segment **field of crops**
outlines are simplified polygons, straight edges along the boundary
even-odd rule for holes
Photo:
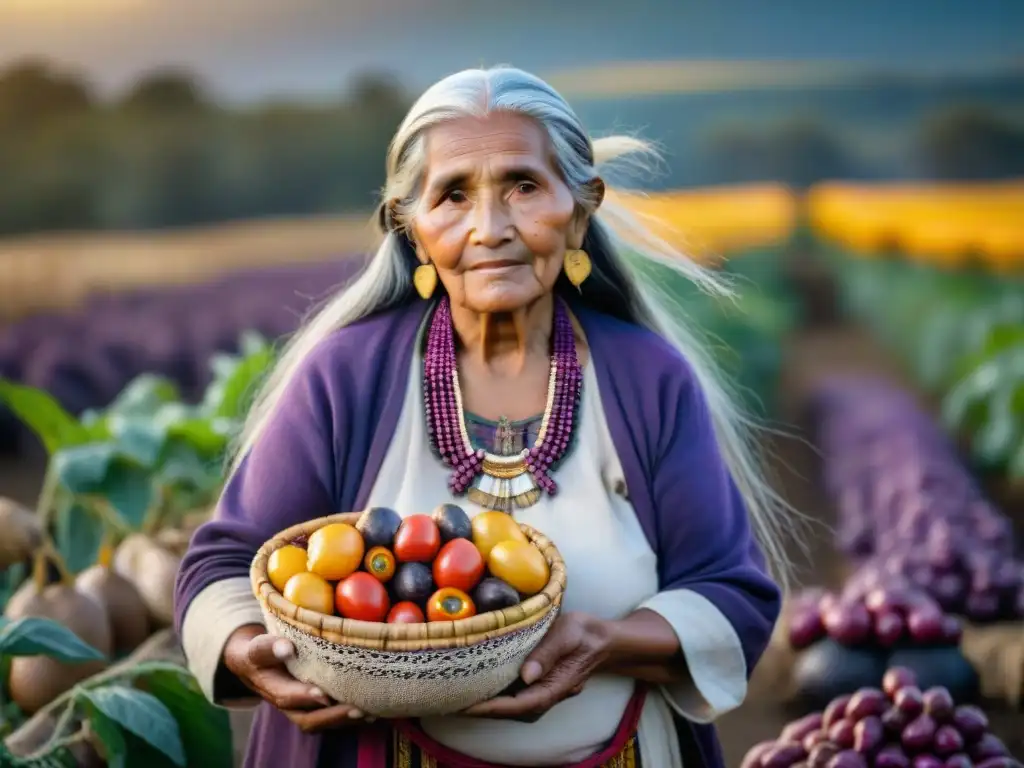
[[[844,579],[804,591],[791,600],[764,665],[779,683],[725,722],[728,765],[738,765],[755,738],[772,738],[747,756],[746,768],[785,766],[955,768],[1012,766],[1024,753],[1020,708],[1024,695],[1024,567],[1010,512],[994,503],[991,483],[1020,477],[1024,459],[1024,293],[1012,272],[1020,264],[1013,248],[986,250],[996,231],[1014,233],[1021,185],[973,190],[984,203],[957,233],[987,231],[986,239],[964,238],[956,248],[921,250],[893,224],[910,220],[909,210],[932,222],[950,194],[881,191],[828,187],[809,195],[807,213],[815,229],[814,254],[834,277],[847,315],[869,331],[919,386],[913,393],[879,377],[819,377],[800,407],[821,456],[811,476],[821,506],[802,511],[836,521],[833,547],[814,553],[819,565],[839,553]],[[7,601],[0,638],[0,765],[91,765],[102,756],[163,765],[230,765],[232,748],[225,711],[209,707],[187,674],[168,626],[172,577],[191,530],[207,516],[220,487],[220,459],[255,383],[274,356],[273,340],[292,330],[310,306],[356,272],[358,258],[333,258],[274,266],[233,263],[234,270],[189,286],[122,289],[10,323],[0,334],[0,397],[8,411],[0,433],[13,460],[37,441],[47,454],[47,473],[35,510],[0,502],[0,603]],[[801,334],[803,295],[787,278],[801,202],[774,186],[630,199],[633,210],[660,220],[661,234],[693,247],[700,256],[724,252],[719,268],[736,278],[737,302],[712,301],[681,282],[665,283],[687,320],[710,336],[720,363],[737,376],[752,406],[775,420],[796,418],[781,409],[777,391],[792,340]],[[866,236],[869,218],[883,235]],[[783,731],[794,711],[801,719]]]

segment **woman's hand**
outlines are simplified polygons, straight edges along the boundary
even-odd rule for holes
[[[289,674],[283,663],[295,653],[292,643],[286,639],[266,634],[264,627],[249,625],[235,631],[227,641],[224,653],[225,666],[245,685],[259,696],[279,709],[304,732],[312,732],[345,726],[364,721],[364,713],[348,705],[336,703],[320,690],[296,679]],[[372,718],[365,718],[368,723]]]
[[[522,665],[521,677],[526,687],[513,695],[500,696],[469,708],[462,715],[520,720],[528,722],[536,721],[559,702],[579,694],[588,679],[607,659],[611,645],[611,627],[609,623],[589,615],[578,613],[565,613],[558,617],[548,632]]]

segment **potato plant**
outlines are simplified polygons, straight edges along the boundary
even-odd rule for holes
[[[45,392],[0,379],[0,399],[36,433],[50,456],[36,511],[29,511],[8,500],[0,500],[0,601],[5,607],[0,639],[0,765],[136,765],[231,765],[230,730],[225,712],[208,704],[191,675],[179,664],[145,656],[146,637],[173,621],[173,585],[180,557],[192,529],[206,519],[220,489],[222,456],[245,411],[247,398],[272,359],[272,348],[259,336],[243,338],[242,355],[213,358],[213,379],[199,404],[183,403],[172,380],[145,374],[132,381],[109,407],[74,417]]]

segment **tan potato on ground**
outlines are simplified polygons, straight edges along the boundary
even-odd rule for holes
[[[0,497],[0,570],[28,559],[42,545],[42,530],[37,515],[11,499]]]
[[[134,584],[147,608],[151,618],[159,627],[173,624],[173,594],[180,558],[141,534],[132,534],[123,541],[115,553],[113,562],[115,571]]]
[[[127,653],[139,646],[150,635],[150,624],[147,607],[135,586],[121,575],[102,565],[95,565],[77,575],[76,586],[80,592],[90,595],[105,606],[109,617],[114,649],[116,653]]]
[[[111,654],[113,644],[109,616],[104,605],[92,597],[64,584],[53,584],[39,591],[33,586],[21,594],[19,602],[13,606],[9,604],[5,613],[11,619],[30,617],[48,618],[64,625],[86,643],[105,655]],[[106,661],[96,661],[74,664],[64,663],[46,656],[28,656],[12,658],[8,683],[11,698],[26,714],[32,714],[80,681],[104,669]]]

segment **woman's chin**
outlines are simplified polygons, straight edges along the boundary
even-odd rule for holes
[[[472,292],[472,298],[466,301],[467,308],[479,313],[493,314],[514,312],[530,305],[537,301],[544,293],[537,290],[536,286],[523,286],[496,281],[490,285],[484,286]]]

